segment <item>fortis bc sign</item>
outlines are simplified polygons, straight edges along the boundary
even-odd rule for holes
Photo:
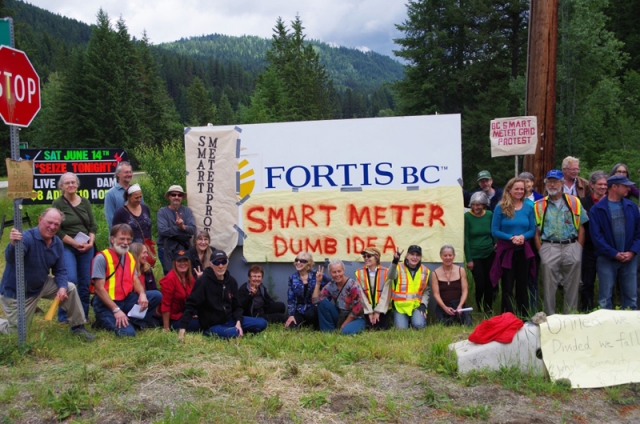
[[[22,127],[28,127],[40,109],[41,105],[40,94],[40,80],[34,68],[24,52],[7,46],[3,44],[0,48],[0,115],[6,124]]]

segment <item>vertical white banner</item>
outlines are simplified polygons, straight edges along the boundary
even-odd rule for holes
[[[210,232],[212,246],[218,249],[223,250],[229,255],[237,245],[238,239],[238,203],[237,186],[239,143],[239,133],[234,129],[221,130],[210,127],[195,127],[189,129],[185,134],[185,155],[186,159],[188,204],[194,215],[196,223],[198,229],[204,229]]]

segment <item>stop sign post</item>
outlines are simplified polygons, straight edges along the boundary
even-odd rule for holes
[[[3,18],[3,29],[8,26],[9,31],[7,37],[2,37],[2,43],[6,43],[7,39],[12,46],[0,45],[0,115],[5,123],[9,125],[11,146],[11,159],[20,161],[19,146],[19,127],[28,127],[40,109],[40,83],[38,75],[24,52],[14,49],[14,41],[13,22],[12,18]],[[22,241],[18,239],[15,243],[16,295],[17,309],[18,344],[23,345],[26,341],[26,307],[24,272],[24,254]],[[22,231],[22,198],[14,199],[14,224],[17,231]]]
[[[3,44],[0,48],[0,114],[5,124],[23,127],[28,127],[41,107],[40,94],[40,79],[25,53]]]

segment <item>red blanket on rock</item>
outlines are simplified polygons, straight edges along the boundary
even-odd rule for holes
[[[510,312],[507,312],[491,318],[480,323],[469,336],[468,340],[477,344],[485,344],[494,341],[502,343],[511,343],[515,335],[524,324],[523,321]]]

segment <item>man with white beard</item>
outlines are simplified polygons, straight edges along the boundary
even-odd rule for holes
[[[136,270],[136,261],[128,249],[133,237],[133,232],[130,226],[126,224],[118,224],[111,227],[110,238],[111,247],[98,253],[92,263],[92,283],[95,289],[95,295],[92,302],[96,318],[96,327],[114,331],[117,336],[135,336],[136,333],[134,327],[141,328],[152,326],[153,313],[161,302],[162,296],[160,292],[156,290],[145,291],[144,286],[139,279]],[[136,304],[140,307],[140,312],[145,315],[141,318],[127,316]]]
[[[545,185],[548,195],[536,202],[534,208],[537,229],[535,239],[536,246],[540,256],[540,273],[542,277],[544,292],[544,310],[547,315],[552,315],[556,313],[556,293],[558,285],[562,282],[564,286],[564,314],[577,312],[578,304],[578,292],[581,276],[582,249],[585,235],[583,226],[589,219],[577,197],[563,192],[564,178],[563,172],[559,170],[552,170],[547,173],[545,180]]]

